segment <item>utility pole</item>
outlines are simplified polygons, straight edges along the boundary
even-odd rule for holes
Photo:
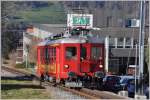
[[[150,48],[150,35],[148,38],[148,51]],[[149,61],[148,66],[148,72],[150,72],[150,58],[149,56],[149,60],[148,63]],[[150,51],[149,54],[150,56]]]
[[[143,75],[144,61],[144,45],[145,31],[144,33],[145,25],[145,0],[142,0],[140,3],[140,23],[139,38],[139,69],[138,73],[139,71],[138,76],[138,97],[136,94],[135,99],[136,97],[141,98],[139,97],[144,98],[143,95],[144,94],[143,91]]]
[[[23,32],[23,55],[25,59],[25,65],[27,69],[28,65],[28,61],[27,63],[28,57],[28,51],[27,48],[28,50],[27,45],[25,37],[25,34],[27,33]]]
[[[105,68],[106,74],[108,72],[109,60],[109,36],[106,36],[105,39]]]

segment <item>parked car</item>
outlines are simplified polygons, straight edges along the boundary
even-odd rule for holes
[[[127,81],[127,86],[128,96],[132,98],[134,98],[135,92],[135,88],[137,91],[137,87],[138,89],[141,85],[140,86],[136,84],[135,83],[135,78],[133,79],[129,79],[128,83]],[[149,88],[148,84],[143,84],[144,86],[143,85],[144,89],[143,87],[144,94],[147,98],[148,100],[149,98],[149,92],[150,88]],[[137,82],[138,82],[137,78],[136,81]]]
[[[127,85],[128,97],[134,98],[135,92],[135,79],[130,79],[127,83]]]
[[[124,75],[125,76],[120,76],[121,79],[120,80],[121,90],[127,90],[127,84],[130,80],[134,79],[134,76]]]
[[[103,80],[103,90],[112,91],[113,92],[117,92],[121,89],[120,80],[121,78],[119,76],[113,75],[108,75],[104,77]]]
[[[150,93],[149,95],[150,88],[147,84],[144,89],[144,93],[146,96],[148,100],[149,98]]]

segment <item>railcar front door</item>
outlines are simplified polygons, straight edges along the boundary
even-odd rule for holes
[[[65,44],[64,60],[64,71],[67,72],[73,72],[77,73],[78,72],[78,68],[79,58],[78,60],[79,56],[79,44]]]

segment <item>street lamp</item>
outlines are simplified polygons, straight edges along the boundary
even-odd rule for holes
[[[138,95],[135,93],[135,98],[142,99],[146,99],[146,96],[142,95],[144,94],[143,91],[143,73],[144,59],[144,45],[145,31],[144,33],[145,25],[145,0],[142,0],[140,6],[140,28],[139,32],[140,30],[139,35],[139,67],[138,71],[139,69],[138,74],[138,86],[140,85],[142,86],[138,87]],[[136,80],[136,77],[135,78]],[[136,86],[135,87],[136,89]]]

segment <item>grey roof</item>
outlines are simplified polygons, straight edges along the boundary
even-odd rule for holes
[[[139,28],[128,28],[114,27],[108,27],[106,28],[100,28],[102,29],[98,31],[94,30],[92,32],[93,34],[97,34],[101,36],[102,37],[108,36],[113,37],[134,37],[136,39],[140,38],[138,37],[139,35]],[[149,34],[149,28],[145,28],[145,38],[148,38]]]
[[[135,37],[133,38],[138,39],[139,37],[139,28],[129,28],[123,27],[125,28],[119,27],[108,27],[104,28],[100,28],[102,29],[98,31],[99,30],[92,30],[92,34],[97,34],[101,37],[109,36],[112,37]],[[65,32],[65,28],[67,27],[67,24],[33,24],[34,27],[37,27],[43,30],[44,30],[48,31],[52,33],[58,33],[56,34],[63,32]],[[146,27],[145,30],[145,38],[149,37],[149,27]]]
[[[32,25],[43,27],[47,27],[50,28],[48,27],[61,28],[65,28],[66,26],[66,24],[34,24]]]
[[[53,33],[60,33],[66,31],[64,29],[66,28],[66,24],[33,24],[33,26],[39,28],[39,29],[47,31]]]
[[[135,57],[136,55],[136,51],[135,53],[136,50],[132,48],[112,48],[111,51],[113,57]]]

